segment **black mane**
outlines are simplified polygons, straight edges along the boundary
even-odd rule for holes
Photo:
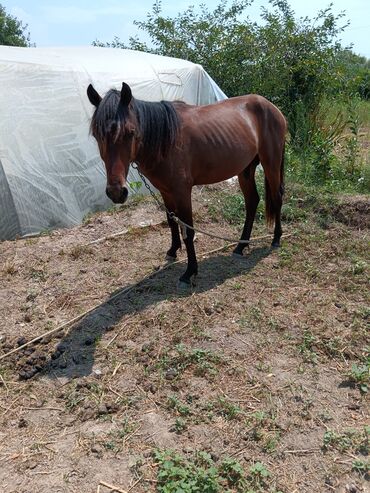
[[[114,142],[127,131],[127,125],[133,125],[136,129],[140,143],[140,152],[146,160],[158,161],[165,158],[168,153],[176,144],[180,126],[180,121],[179,116],[173,103],[167,101],[155,102],[147,102],[133,98],[128,108],[123,106],[121,102],[121,95],[119,91],[111,89],[105,96],[95,111],[91,123],[91,132],[98,141],[111,140]]]

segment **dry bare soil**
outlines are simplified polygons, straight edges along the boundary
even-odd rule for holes
[[[170,240],[162,215],[149,200],[113,212],[95,215],[82,226],[34,238],[0,243],[0,356],[94,307],[76,323],[0,360],[0,492],[13,493],[197,492],[326,492],[357,493],[369,491],[368,350],[368,292],[369,200],[353,196],[332,207],[330,215],[317,208],[304,215],[306,203],[297,199],[294,215],[287,209],[285,225],[287,236],[279,250],[270,250],[270,238],[254,243],[242,261],[232,258],[230,248],[202,255],[225,244],[221,241],[198,234],[199,275],[193,292],[178,292],[176,283],[185,265],[180,262],[158,273]],[[217,188],[196,191],[195,220],[200,227],[223,235],[238,235],[239,230],[221,218],[222,199]],[[91,241],[123,230],[127,233],[95,243]],[[263,235],[267,232],[262,222],[257,224],[254,235]]]

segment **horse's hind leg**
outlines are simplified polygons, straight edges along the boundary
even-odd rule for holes
[[[284,148],[280,152],[276,152],[276,156],[272,157],[267,155],[265,156],[261,156],[261,163],[264,169],[265,177],[265,192],[266,214],[267,223],[271,224],[275,221],[274,234],[272,244],[273,247],[280,247],[280,239],[282,235],[281,218],[282,201],[284,192]]]
[[[180,225],[182,236],[186,247],[188,262],[186,270],[179,280],[179,287],[191,286],[192,281],[198,272],[198,267],[194,244],[194,237],[195,233],[193,229],[192,209],[191,198],[191,188],[189,189],[184,189],[178,196],[178,200],[176,210],[177,215],[180,220],[187,225],[191,227],[190,228],[183,225]]]
[[[259,157],[257,156],[244,171],[240,174],[238,176],[239,183],[245,199],[246,217],[243,230],[240,240],[249,241],[259,201],[260,200],[255,181],[255,172],[256,168],[259,163]],[[248,243],[238,243],[233,252],[236,255],[243,255],[243,251],[247,244]]]

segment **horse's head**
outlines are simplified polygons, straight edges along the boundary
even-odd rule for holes
[[[106,195],[115,203],[124,203],[128,196],[128,190],[126,182],[130,163],[134,160],[135,156],[137,123],[135,115],[131,107],[132,94],[130,87],[123,82],[121,92],[112,89],[102,98],[90,83],[87,89],[87,94],[90,101],[95,107],[95,111],[92,118],[91,125],[91,132],[98,144],[101,157],[105,164],[107,177]]]

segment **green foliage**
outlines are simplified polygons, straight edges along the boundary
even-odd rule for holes
[[[120,439],[124,438],[135,430],[136,426],[136,424],[132,422],[131,422],[126,418],[122,420],[123,421],[119,424],[119,428],[113,432],[113,435]]]
[[[357,472],[363,475],[369,474],[370,472],[370,462],[366,460],[354,460],[352,463],[352,469]]]
[[[329,430],[324,433],[323,440],[323,450],[326,452],[330,450],[338,450],[342,452],[349,451],[366,456],[369,454],[369,446],[370,430],[369,426],[365,426],[362,430],[348,429],[341,433]]]
[[[233,420],[237,418],[244,413],[241,408],[229,400],[223,397],[219,397],[214,401],[209,403],[207,407],[213,413],[219,416],[221,416],[227,420]]]
[[[348,376],[352,382],[356,384],[362,393],[367,393],[369,388],[370,382],[370,353],[364,361],[363,364],[357,364],[353,363],[350,371]]]
[[[335,16],[330,7],[319,12],[313,19],[305,18],[296,18],[294,12],[286,0],[270,0],[271,9],[262,8],[260,25],[250,20],[247,14],[252,0],[235,0],[229,5],[226,0],[222,0],[212,12],[203,3],[197,10],[193,5],[173,18],[163,16],[161,2],[157,1],[145,21],[134,22],[138,27],[149,35],[152,45],[145,44],[136,37],[129,40],[128,47],[164,55],[182,58],[201,64],[229,96],[255,92],[263,95],[278,105],[287,116],[293,141],[301,145],[301,124],[302,120],[306,123],[318,108],[322,97],[333,84],[336,72],[337,57],[340,47],[335,40],[344,27],[338,24],[343,14]],[[126,47],[116,38],[110,43],[93,42],[97,45]],[[309,137],[304,134],[304,141]]]
[[[155,451],[155,458],[158,468],[157,478],[158,482],[157,489],[158,493],[193,493],[201,491],[205,493],[218,493],[221,491],[217,469],[213,466],[210,456],[204,457],[197,456],[194,462],[189,461],[171,451]]]
[[[346,433],[340,434],[330,430],[325,432],[323,439],[323,446],[324,450],[328,450],[330,448],[334,448],[339,450],[343,452],[350,449],[352,444],[351,433]]]
[[[370,60],[367,59],[354,53],[349,49],[343,49],[339,54],[339,69],[341,85],[340,90],[354,94],[358,96],[362,99],[369,100],[370,98]]]
[[[138,37],[130,38],[127,45],[116,38],[107,44],[95,40],[94,45],[128,48],[187,59],[202,66],[229,96],[251,93],[261,94],[278,106],[287,118],[289,126],[289,142],[290,154],[296,163],[295,170],[300,178],[313,184],[328,183],[335,188],[344,184],[356,191],[366,191],[370,184],[370,165],[361,154],[360,130],[362,123],[359,113],[359,98],[368,99],[370,91],[370,61],[339,45],[338,38],[348,24],[343,18],[344,14],[334,15],[331,5],[311,17],[298,18],[287,0],[269,0],[269,6],[261,8],[261,22],[253,22],[247,15],[253,0],[222,0],[213,11],[204,4],[189,7],[173,17],[163,15],[161,1],[157,0],[145,20],[135,22],[138,28],[149,36],[150,43],[142,42]],[[226,205],[225,213],[231,223],[240,223],[244,214],[244,205],[237,196],[230,199],[229,215]]]
[[[180,418],[178,418],[175,420],[174,429],[178,435],[179,434],[180,434],[187,429],[187,425],[186,421]]]
[[[189,368],[192,368],[194,375],[199,376],[211,376],[217,373],[216,365],[221,364],[221,358],[216,353],[198,348],[189,348],[184,345],[180,344],[173,349],[165,349],[157,365],[164,370],[170,371],[174,372],[177,376],[181,376],[181,374]]]
[[[256,481],[260,482],[264,480],[266,478],[270,476],[269,472],[266,468],[263,463],[259,462],[258,462],[251,466],[250,469],[250,473],[253,478],[255,478]]]
[[[168,399],[168,408],[173,410],[175,411],[182,416],[187,416],[191,414],[191,410],[189,406],[183,403],[175,396],[170,396]]]
[[[287,116],[292,145],[296,148],[303,149],[309,145],[314,136],[315,122],[315,116],[328,89],[332,85],[336,67],[336,56],[340,48],[335,39],[344,28],[338,24],[342,16],[335,16],[330,7],[319,12],[313,19],[305,18],[296,18],[294,12],[286,0],[269,2],[275,7],[272,11],[262,9],[262,18],[265,24],[258,29],[257,40],[259,52],[258,61],[255,66],[255,73],[253,90],[262,94],[280,107],[283,112]]]
[[[305,361],[308,362],[313,363],[317,363],[317,354],[315,350],[316,338],[311,332],[305,330],[304,334],[303,341],[298,347],[299,352],[303,355]]]
[[[197,452],[187,459],[173,451],[163,451],[157,450],[154,455],[155,461],[158,468],[157,477],[157,493],[243,493],[260,491],[265,479],[270,475],[262,463],[257,463],[251,467],[249,476],[247,477],[243,468],[235,459],[227,458],[218,464],[215,463],[210,454],[203,452]],[[272,491],[264,489],[263,491]]]
[[[129,186],[133,192],[138,192],[142,187],[142,182],[140,181],[132,181],[128,182]]]
[[[25,25],[15,17],[7,14],[5,9],[0,3],[0,45],[14,46],[18,46],[23,47],[30,46],[30,35],[27,31],[27,25]]]

